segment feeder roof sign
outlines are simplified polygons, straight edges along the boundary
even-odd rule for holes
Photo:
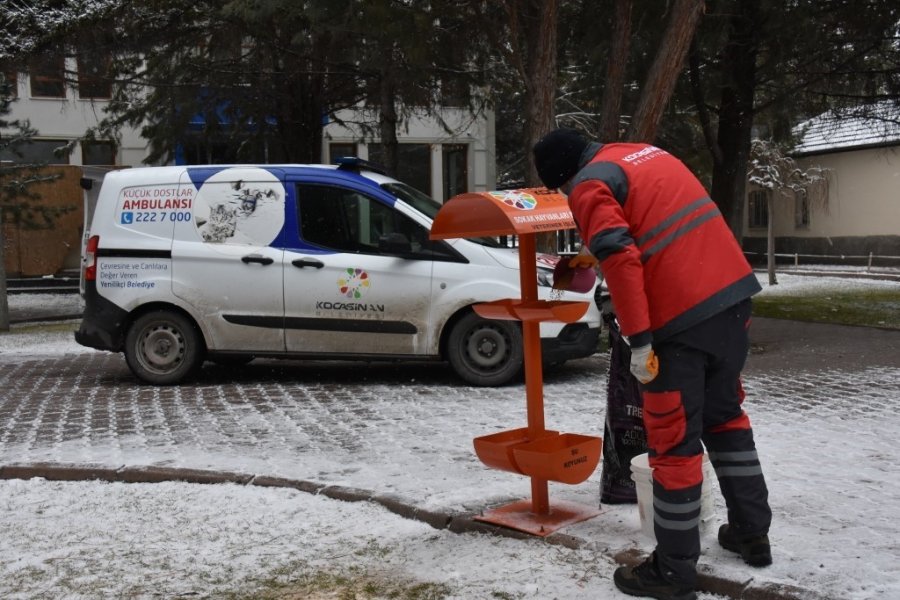
[[[571,229],[576,226],[565,195],[543,188],[527,188],[523,189],[483,192],[473,192],[457,195],[446,202],[437,215],[431,228],[431,239],[438,239],[506,235],[515,235]]]

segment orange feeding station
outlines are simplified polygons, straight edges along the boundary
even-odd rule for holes
[[[484,512],[477,519],[541,536],[547,535],[567,525],[588,519],[600,514],[600,509],[569,502],[557,502],[550,507],[548,481],[576,484],[588,479],[600,461],[602,438],[545,429],[540,328],[541,321],[574,322],[585,315],[589,302],[540,300],[537,293],[536,233],[575,228],[575,224],[565,196],[543,188],[469,193],[456,196],[445,203],[436,216],[431,229],[431,239],[518,235],[521,298],[500,300],[474,305],[475,312],[485,318],[522,321],[527,419],[527,426],[474,438],[476,456],[489,467],[530,477],[532,497]]]

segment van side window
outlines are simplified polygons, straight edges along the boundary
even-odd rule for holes
[[[430,240],[428,230],[393,208],[366,195],[349,189],[318,185],[298,184],[296,190],[300,235],[305,241],[326,248],[344,252],[379,255],[385,253],[384,245],[387,240],[410,244],[402,254],[409,258],[435,259],[435,251],[442,255],[443,245],[439,246]]]

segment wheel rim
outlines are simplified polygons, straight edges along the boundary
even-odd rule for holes
[[[154,323],[145,328],[138,339],[137,357],[143,367],[149,371],[158,374],[168,374],[177,369],[183,362],[187,347],[184,337],[180,330],[168,323]]]
[[[465,350],[464,355],[466,361],[470,366],[479,371],[486,372],[496,371],[504,366],[509,355],[510,339],[502,330],[496,327],[485,325],[472,328],[466,337],[464,346]]]

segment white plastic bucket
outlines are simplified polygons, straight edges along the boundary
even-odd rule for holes
[[[644,453],[634,457],[631,461],[631,479],[635,482],[641,527],[642,532],[652,540],[656,540],[654,530],[653,493],[652,469],[649,465],[648,453]],[[712,490],[712,484],[715,479],[715,472],[707,454],[704,453],[702,465],[703,481],[701,488],[700,533],[704,534],[708,529],[714,517],[714,502]]]

